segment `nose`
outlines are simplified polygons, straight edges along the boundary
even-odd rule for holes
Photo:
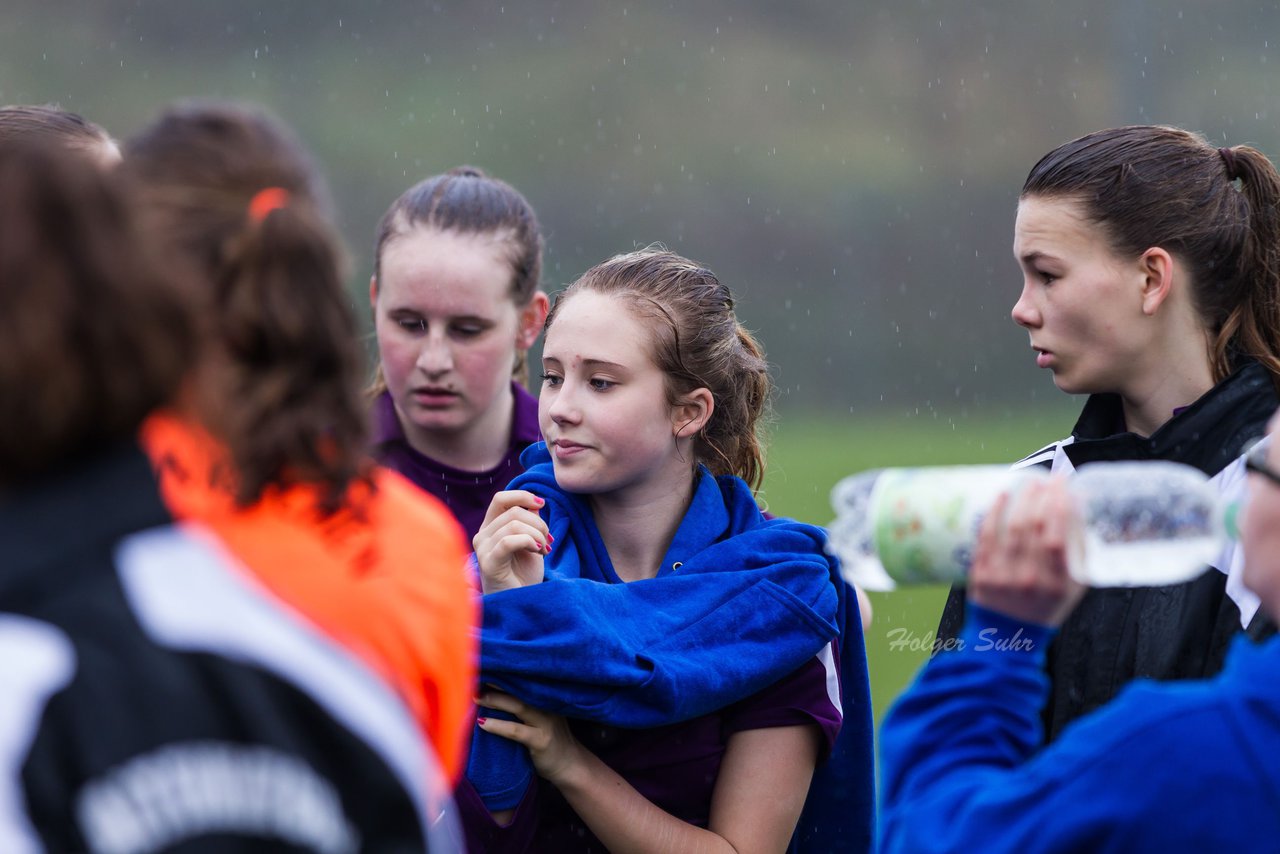
[[[439,376],[450,371],[453,367],[452,352],[448,342],[442,334],[438,334],[433,330],[423,338],[417,361],[417,367],[429,376]]]
[[[1011,316],[1014,322],[1025,328],[1038,328],[1042,322],[1042,317],[1032,298],[1029,285],[1025,283],[1019,298],[1014,305],[1011,311]]]
[[[545,400],[548,416],[556,425],[561,425],[578,423],[581,419],[581,411],[576,399],[576,395],[568,388],[568,383],[562,382],[559,387],[549,388],[544,388],[540,400]]]

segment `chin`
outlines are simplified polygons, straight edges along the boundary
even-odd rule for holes
[[[552,463],[555,479],[558,486],[566,492],[574,494],[590,494],[600,490],[593,488],[590,476],[562,464],[553,459]]]
[[[455,433],[465,429],[469,426],[470,420],[467,413],[456,410],[430,410],[418,408],[412,411],[412,423],[420,430],[428,432]]]
[[[1071,377],[1071,376],[1054,372],[1053,381],[1055,385],[1061,392],[1071,395],[1088,395],[1100,393],[1106,390],[1097,384]]]

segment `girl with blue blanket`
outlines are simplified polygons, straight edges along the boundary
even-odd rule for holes
[[[844,810],[858,823],[846,841],[853,851],[870,841],[872,790],[870,723],[865,659],[855,598],[840,581],[820,528],[761,515],[753,491],[764,471],[755,427],[768,398],[768,369],[755,340],[736,322],[731,294],[711,272],[671,252],[647,250],[611,259],[590,270],[560,296],[548,319],[538,417],[544,439],[521,457],[527,471],[495,498],[475,541],[484,605],[481,707],[468,777],[458,796],[472,851],[784,850],[792,837],[817,763],[831,752],[844,715],[854,747],[845,746]]]

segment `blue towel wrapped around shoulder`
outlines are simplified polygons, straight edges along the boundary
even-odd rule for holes
[[[481,679],[537,707],[559,714],[637,729],[675,723],[715,711],[760,691],[798,668],[837,635],[843,585],[835,560],[825,552],[825,534],[820,528],[791,520],[764,518],[749,487],[738,478],[699,471],[691,504],[655,577],[623,584],[616,576],[585,498],[560,490],[544,443],[531,445],[520,458],[526,469],[508,488],[529,490],[546,500],[542,513],[555,539],[542,584],[485,595],[481,636]],[[533,773],[522,747],[477,730],[467,776],[492,810],[514,807]]]

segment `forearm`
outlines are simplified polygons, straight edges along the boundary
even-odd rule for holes
[[[553,781],[573,809],[609,851],[623,854],[676,851],[709,854],[713,852],[736,852],[735,848],[721,836],[672,816],[644,797],[624,779],[588,750],[581,748],[581,757],[561,778]]]

